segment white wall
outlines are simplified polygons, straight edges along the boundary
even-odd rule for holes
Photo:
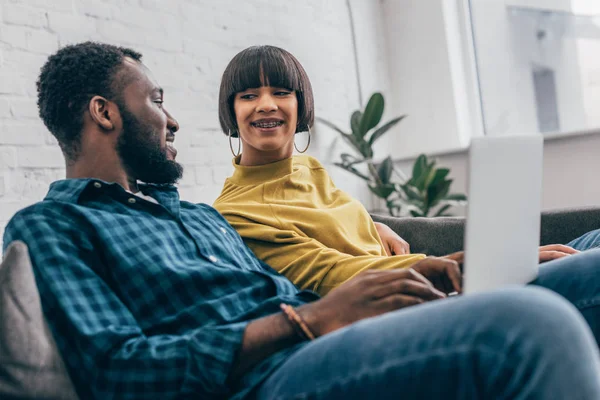
[[[454,83],[452,77],[452,59],[448,46],[450,39],[447,34],[443,3],[448,0],[384,0],[382,4],[385,18],[387,46],[393,103],[396,108],[396,114],[405,114],[409,116],[393,129],[389,136],[394,135],[394,141],[390,148],[396,157],[404,157],[424,152],[444,151],[463,147],[458,117]]]
[[[569,19],[547,14],[538,14],[532,11],[552,9],[564,11],[570,11],[571,0],[474,0],[472,4],[473,16],[486,130],[487,135],[502,135],[508,133],[538,132],[538,120],[532,73],[534,68],[548,68],[554,71],[556,84],[558,116],[561,131],[582,129],[586,127],[579,63],[575,61],[578,54],[577,41],[569,35]],[[508,5],[522,7],[509,9]]]
[[[166,105],[182,125],[176,141],[180,161],[185,165],[185,174],[180,186],[183,199],[211,203],[217,196],[224,180],[231,170],[231,156],[226,137],[219,130],[217,114],[217,96],[220,77],[227,63],[237,52],[250,45],[269,44],[281,46],[292,52],[303,64],[312,80],[318,115],[347,125],[350,111],[359,107],[357,83],[347,4],[344,0],[267,1],[256,0],[2,0],[0,8],[0,233],[10,217],[18,210],[43,198],[50,182],[64,177],[63,159],[55,142],[37,116],[35,82],[40,68],[48,56],[63,45],[90,39],[134,47],[144,54],[144,60],[166,91]],[[382,51],[371,45],[379,36],[381,14],[378,1],[352,0],[352,6],[357,8],[356,22],[358,46],[369,53],[361,60],[360,68],[365,92],[386,88]],[[327,162],[338,156],[338,147],[331,149],[334,133],[318,127],[311,151]],[[360,197],[365,192],[362,183],[342,175],[337,181],[341,187]]]

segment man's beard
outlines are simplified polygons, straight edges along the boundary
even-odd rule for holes
[[[116,150],[130,178],[147,183],[162,184],[174,184],[182,177],[183,171],[183,166],[175,161],[167,158],[166,151],[161,148],[160,141],[161,133],[160,133],[145,125],[140,121],[131,113],[123,105],[119,106],[123,123],[123,131],[120,136],[117,143]]]

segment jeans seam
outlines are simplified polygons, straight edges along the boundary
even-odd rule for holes
[[[583,300],[575,304],[576,308],[581,311],[586,309],[600,306],[600,299],[594,299],[590,300]]]
[[[311,395],[318,395],[326,392],[337,384],[344,385],[350,382],[360,380],[360,378],[373,374],[373,372],[379,372],[387,369],[391,367],[397,367],[403,364],[408,364],[419,360],[426,357],[430,357],[432,354],[444,356],[455,354],[464,354],[472,352],[480,352],[500,358],[499,363],[505,361],[506,357],[506,353],[498,351],[487,345],[481,344],[476,346],[462,345],[464,346],[458,346],[451,350],[441,348],[421,354],[418,354],[411,357],[405,357],[400,360],[392,361],[374,368],[368,369],[363,368],[351,376],[347,376],[314,388],[310,391],[301,392],[294,395],[293,399],[301,399]],[[283,396],[279,396],[273,400],[287,400],[291,397]]]

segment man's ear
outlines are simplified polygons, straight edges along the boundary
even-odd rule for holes
[[[88,110],[93,121],[97,124],[103,129],[109,131],[115,129],[115,120],[117,116],[117,110],[114,103],[112,103],[105,98],[101,96],[94,96],[90,101],[88,106]]]

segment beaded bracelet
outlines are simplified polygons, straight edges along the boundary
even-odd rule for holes
[[[304,320],[296,311],[293,307],[287,304],[281,302],[280,307],[283,312],[287,317],[297,334],[305,340],[314,340],[315,336],[309,328]]]

